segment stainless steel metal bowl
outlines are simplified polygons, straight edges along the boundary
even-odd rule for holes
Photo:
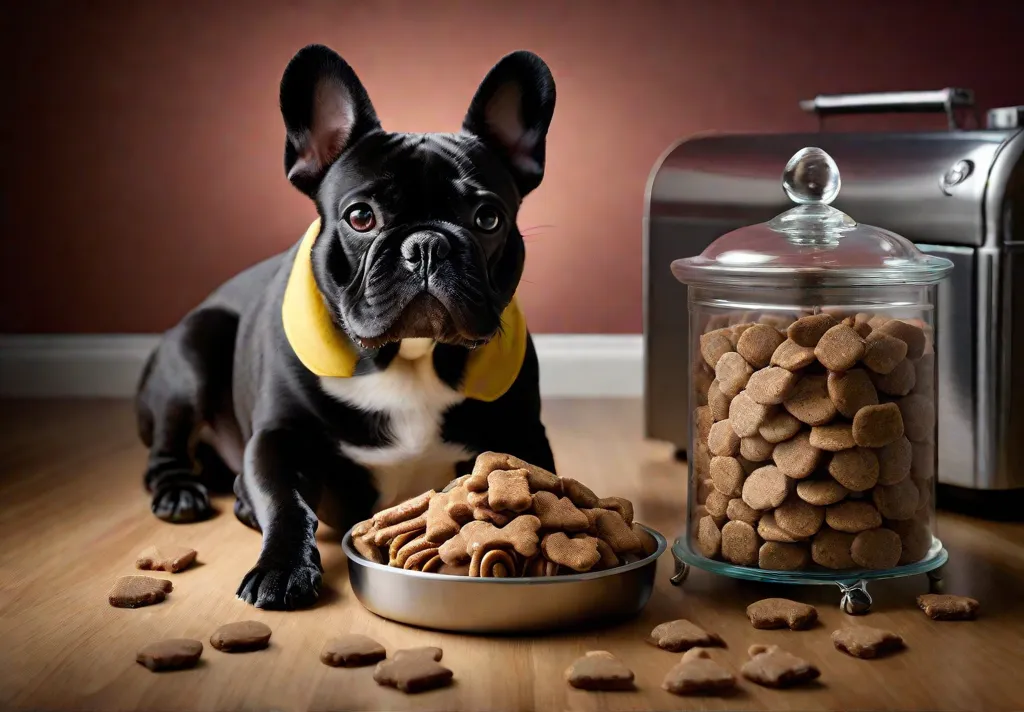
[[[475,578],[405,570],[371,562],[359,555],[352,546],[351,530],[344,535],[342,546],[348,559],[349,579],[356,597],[371,612],[393,621],[425,628],[465,633],[507,634],[558,630],[613,623],[635,615],[647,604],[653,590],[657,560],[667,548],[666,539],[657,531],[644,527],[657,541],[657,551],[642,560],[606,571],[551,577],[507,578]]]

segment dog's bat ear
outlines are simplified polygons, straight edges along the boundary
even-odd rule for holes
[[[285,168],[288,179],[301,191],[312,197],[326,172],[343,151],[361,136],[380,127],[375,111],[363,86],[353,70],[339,55],[325,46],[309,45],[298,52],[289,63],[282,78],[280,89],[280,106],[286,129]]]
[[[476,92],[463,123],[463,130],[476,135],[501,155],[512,172],[523,197],[539,185],[544,174],[546,137],[555,107],[555,84],[547,65],[535,54],[525,51],[518,51],[503,57],[487,75]]]

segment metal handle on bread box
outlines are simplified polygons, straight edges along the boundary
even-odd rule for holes
[[[830,95],[820,95],[810,100],[800,101],[800,107],[804,112],[815,113],[821,120],[826,116],[848,114],[920,113],[933,113],[944,112],[947,116],[950,129],[954,131],[958,128],[954,111],[959,108],[974,109],[974,95],[972,90],[958,88],[947,88],[942,90],[924,91],[908,91]]]

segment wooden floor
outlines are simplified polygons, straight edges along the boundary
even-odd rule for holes
[[[149,512],[139,479],[145,453],[135,438],[130,405],[122,402],[5,403],[0,409],[0,709],[179,710],[435,709],[446,710],[835,709],[1024,710],[1024,524],[986,523],[943,515],[940,533],[950,551],[949,591],[976,596],[985,614],[974,623],[935,623],[914,607],[914,596],[927,588],[924,576],[874,585],[875,610],[868,618],[852,620],[840,613],[833,587],[773,588],[693,573],[682,589],[670,586],[671,558],[662,557],[654,598],[639,619],[598,633],[526,639],[473,638],[412,629],[380,619],[362,609],[349,590],[342,552],[329,531],[321,532],[326,591],[317,608],[291,613],[258,611],[233,598],[236,585],[256,559],[260,537],[233,519],[228,498],[218,499],[219,516],[200,525],[174,526],[159,522]],[[626,496],[636,502],[638,519],[672,536],[682,527],[684,469],[670,460],[668,448],[642,443],[640,403],[630,401],[563,401],[547,403],[545,414],[562,474],[582,479],[601,494]],[[823,670],[820,684],[794,691],[769,691],[743,681],[739,694],[729,698],[677,698],[659,689],[663,676],[679,657],[648,646],[642,640],[655,624],[683,616],[723,635],[729,647],[712,655],[736,671],[753,643],[776,643],[815,662]],[[417,645],[440,645],[457,681],[451,688],[410,697],[372,682],[372,670],[331,669],[317,661],[325,638],[349,631],[368,633],[392,649]],[[206,647],[199,669],[157,675],[134,663],[136,649],[162,637],[207,638],[222,623],[253,618],[266,622],[275,631],[268,651],[232,656]],[[132,573],[136,553],[147,545],[174,542],[197,548],[201,565],[173,577],[174,591],[165,603],[137,610],[114,609],[106,603],[106,591],[116,576]],[[636,671],[637,692],[596,694],[571,690],[562,679],[564,669],[576,657],[591,649],[611,650]],[[768,595],[786,595],[818,605],[824,625],[807,632],[753,631],[743,614],[746,604]],[[903,635],[910,649],[892,658],[870,662],[852,659],[832,649],[829,632],[850,622],[889,628]]]

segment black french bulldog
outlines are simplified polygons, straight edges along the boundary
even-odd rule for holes
[[[261,555],[238,589],[237,596],[259,608],[293,609],[317,600],[322,570],[315,537],[319,519],[343,531],[381,507],[446,484],[485,450],[505,452],[554,471],[554,460],[541,419],[537,356],[514,298],[524,265],[524,242],[515,222],[522,199],[542,182],[546,139],[555,103],[555,84],[545,62],[528,51],[506,55],[484,79],[470,105],[459,134],[400,134],[383,130],[365,90],[348,63],[326,46],[307,46],[292,58],[281,81],[280,104],[286,129],[285,170],[290,181],[314,201],[319,218],[296,246],[237,275],[166,333],[144,369],[137,396],[138,432],[150,452],[144,479],[157,517],[170,522],[196,522],[212,513],[207,489],[233,482],[237,519],[264,534]]]

